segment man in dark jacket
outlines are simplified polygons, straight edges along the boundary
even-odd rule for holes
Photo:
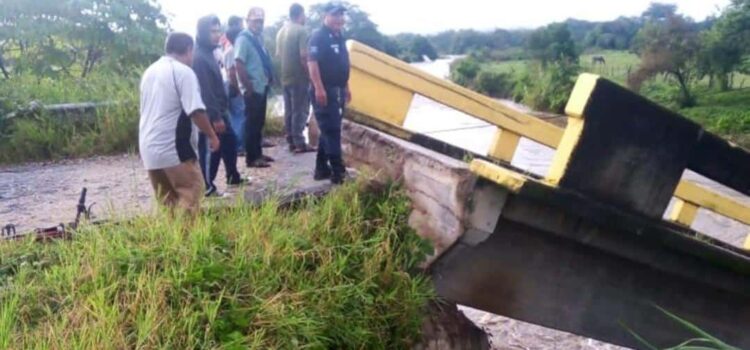
[[[244,181],[237,169],[237,153],[236,136],[227,117],[228,111],[228,100],[224,87],[219,64],[214,54],[222,34],[220,20],[214,15],[201,18],[198,23],[196,41],[197,43],[192,67],[198,79],[201,90],[201,96],[212,124],[217,134],[219,134],[221,146],[219,151],[210,153],[207,147],[205,136],[201,134],[199,142],[200,163],[206,184],[206,196],[211,196],[217,194],[217,189],[214,183],[217,174],[220,161],[224,161],[228,185],[241,185]]]

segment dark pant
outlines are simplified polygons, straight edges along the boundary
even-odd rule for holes
[[[262,132],[265,124],[267,105],[267,93],[262,94],[252,93],[249,97],[245,96],[245,111],[247,116],[245,134],[245,139],[246,163],[249,164],[263,157],[262,148]]]
[[[241,176],[237,169],[237,146],[236,135],[231,124],[225,116],[224,121],[226,127],[226,131],[218,135],[220,140],[220,148],[218,151],[211,153],[208,144],[207,138],[202,132],[199,137],[199,155],[200,167],[203,175],[207,190],[215,188],[214,182],[217,175],[220,162],[224,160],[227,182],[238,182]]]
[[[292,146],[301,147],[305,146],[306,142],[303,134],[306,126],[310,107],[309,84],[299,84],[284,86],[284,106],[285,130],[288,144]]]
[[[311,98],[313,102],[313,107],[315,115],[320,131],[320,136],[316,161],[316,173],[323,174],[332,173],[335,175],[342,175],[346,170],[342,159],[341,134],[342,119],[345,105],[344,88],[326,88],[328,100],[326,106],[319,106],[314,97],[314,92],[311,88]]]

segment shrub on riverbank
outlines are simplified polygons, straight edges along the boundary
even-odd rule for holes
[[[27,75],[17,76],[0,84],[0,127],[0,163],[12,163],[117,153],[134,150],[137,144],[138,110],[138,89],[139,75],[135,72],[129,75],[106,74],[102,73],[90,76],[86,79],[69,77],[53,79],[36,77]],[[85,102],[117,102],[100,108],[93,115],[85,116],[57,116],[48,114],[36,106],[65,103],[82,103]]]
[[[0,245],[0,348],[172,348],[176,349],[219,348],[408,348],[418,339],[423,309],[433,295],[428,278],[412,274],[429,247],[406,226],[409,205],[401,191],[391,189],[372,194],[349,184],[321,200],[310,200],[293,209],[279,209],[275,202],[256,208],[245,206],[201,215],[193,225],[164,216],[139,218],[130,223],[84,228],[73,240],[44,244],[25,242]]]

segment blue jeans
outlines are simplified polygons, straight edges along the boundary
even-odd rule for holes
[[[236,137],[237,149],[238,152],[245,152],[245,132],[246,126],[245,103],[243,96],[240,94],[229,99],[229,118]],[[228,85],[227,90],[228,92]]]

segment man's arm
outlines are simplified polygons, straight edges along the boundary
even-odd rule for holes
[[[311,81],[314,88],[316,100],[319,106],[323,106],[323,107],[327,105],[327,94],[321,78],[319,66],[318,62],[312,60],[307,62],[307,64]]]
[[[282,39],[281,41],[282,30],[280,30],[277,34],[275,42],[276,44],[275,53],[275,57],[280,60],[282,59],[281,55],[281,51]]]
[[[239,82],[237,76],[237,72],[236,65],[237,64],[233,65],[228,69],[229,81],[230,86],[231,86],[236,89],[239,90]]]
[[[236,49],[235,64],[235,68],[237,72],[237,77],[239,81],[245,88],[247,93],[252,93],[253,89],[252,83],[244,61],[246,59],[247,53],[251,48],[248,46],[251,45],[245,37],[239,37],[236,42],[237,46]]]
[[[209,120],[208,116],[204,110],[195,110],[190,116],[191,119],[199,129],[202,132],[208,137],[209,142],[209,146],[212,152],[215,152],[219,150],[220,144],[219,140]]]
[[[235,68],[237,72],[238,79],[246,89],[245,94],[252,93],[253,89],[251,80],[250,79],[249,74],[243,61],[237,58]]]
[[[300,57],[305,74],[309,75],[308,61],[310,60],[309,55],[308,46],[309,38],[306,32],[303,32],[299,37],[299,44],[298,42],[299,47]]]
[[[226,127],[223,121],[222,114],[222,109],[220,99],[216,92],[210,85],[209,75],[213,74],[204,59],[196,57],[193,63],[193,70],[198,79],[198,83],[201,88],[201,97],[206,107],[206,112],[208,117],[216,132],[220,134],[224,133]]]

